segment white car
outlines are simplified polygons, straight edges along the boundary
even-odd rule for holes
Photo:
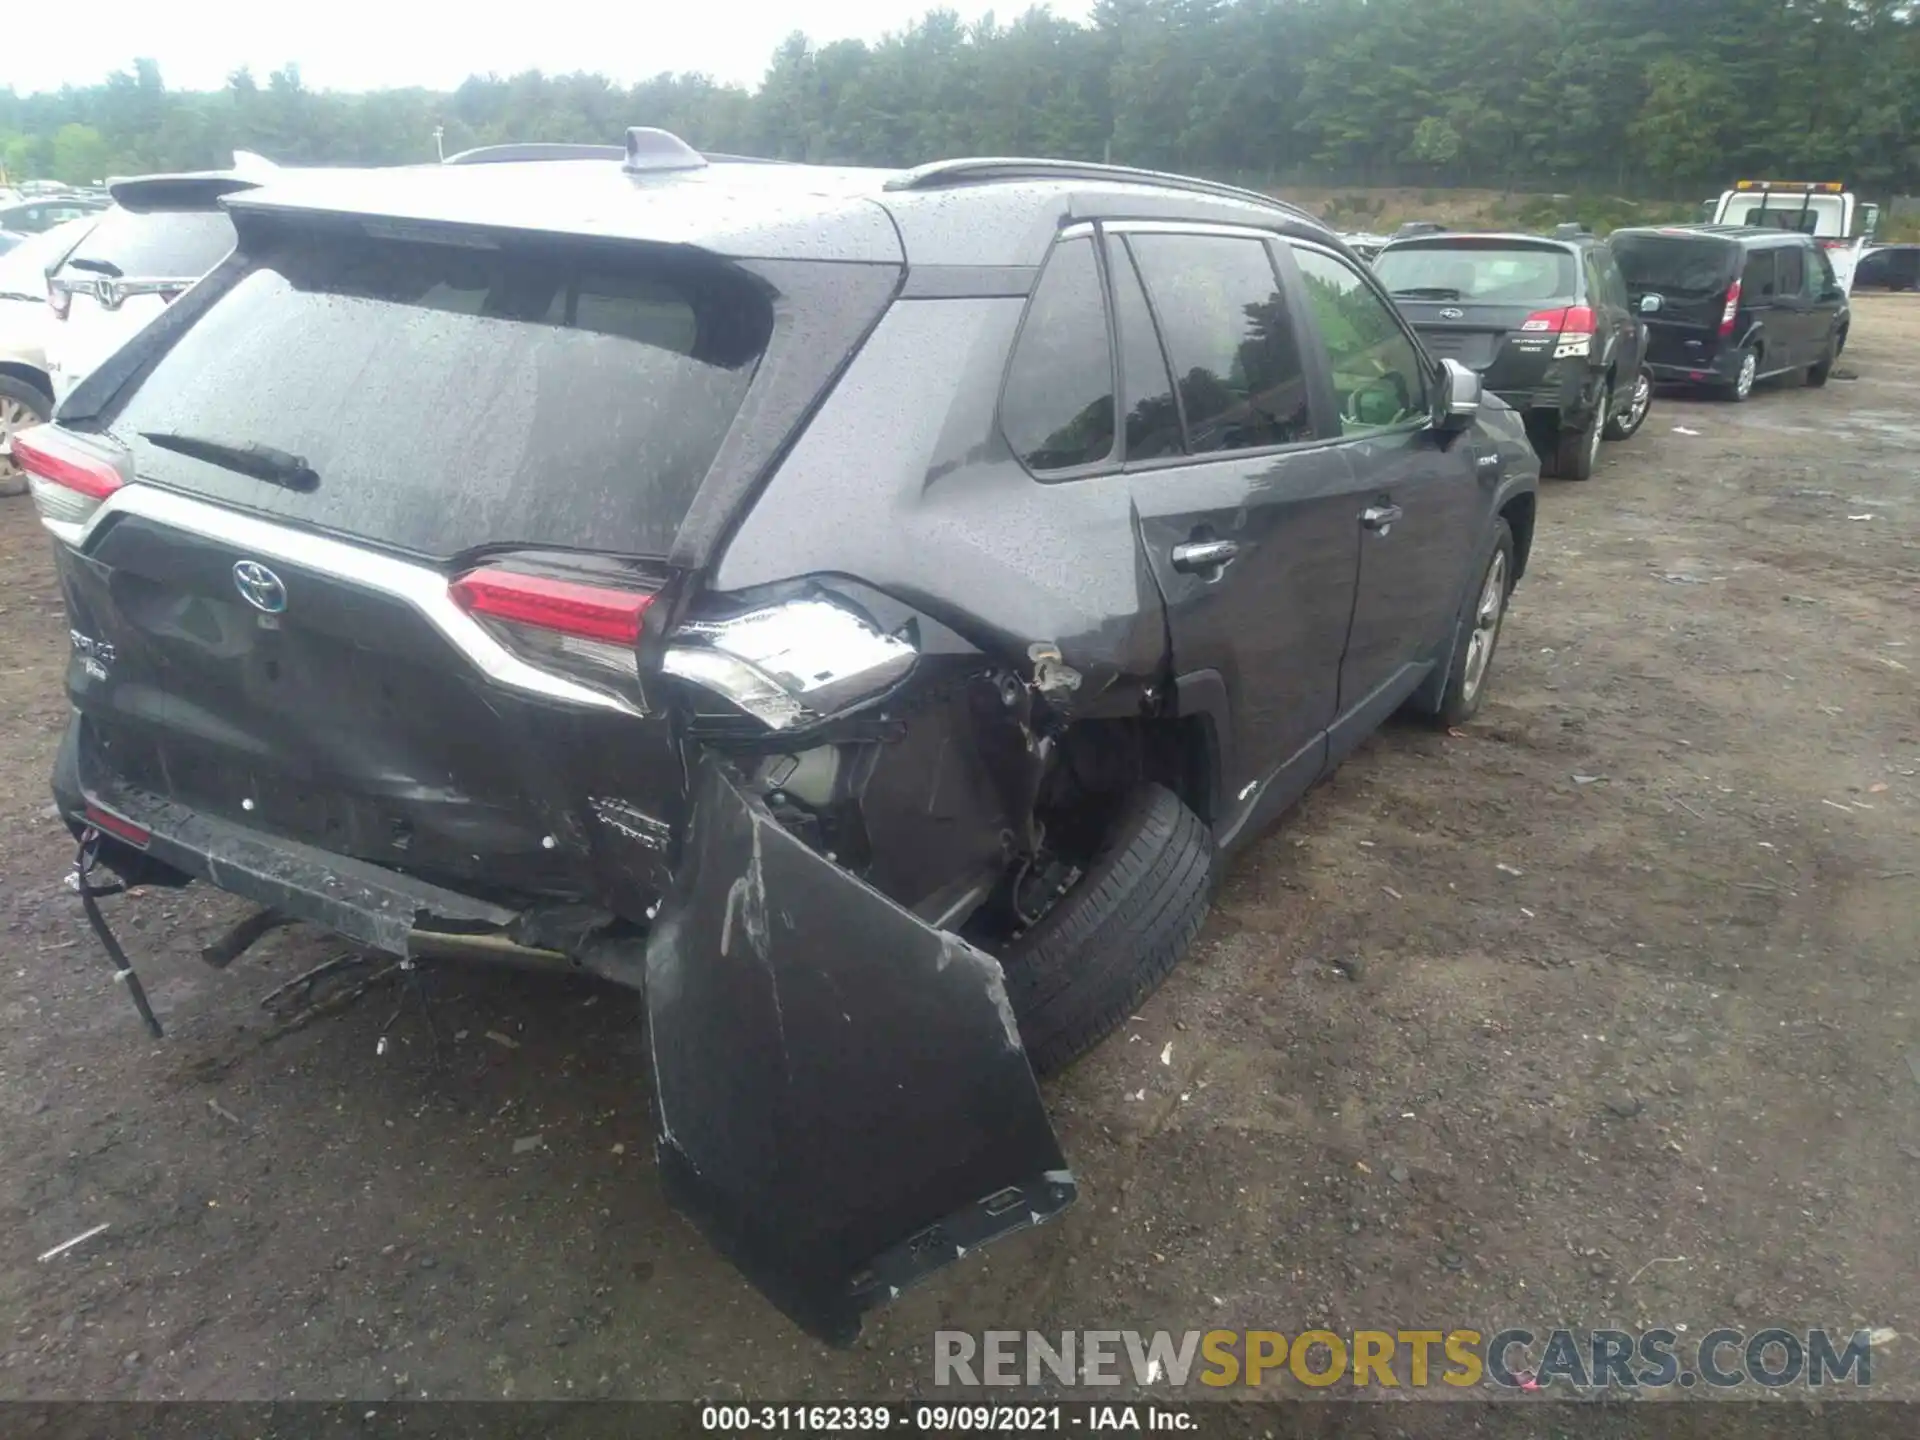
[[[113,181],[108,188],[115,203],[50,277],[49,294],[55,325],[46,347],[54,400],[64,399],[74,385],[231,252],[236,241],[232,222],[219,203],[221,197],[258,183],[234,171],[149,176]]]
[[[52,388],[44,353],[47,338],[55,323],[49,304],[49,276],[92,228],[96,217],[84,216],[23,240],[0,258],[0,494],[12,494],[24,486],[23,478],[11,459],[10,440],[15,432],[46,420],[52,411]]]

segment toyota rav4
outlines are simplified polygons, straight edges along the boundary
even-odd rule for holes
[[[782,1309],[819,1336],[847,1340],[865,1309],[989,1239],[1054,1215],[1076,1192],[1034,1082],[1113,1030],[1193,942],[1220,864],[1403,704],[1455,725],[1475,712],[1534,526],[1537,465],[1518,417],[1459,366],[1432,362],[1364,265],[1305,213],[1257,195],[1180,177],[1062,162],[972,159],[896,173],[737,162],[636,130],[623,150],[508,148],[419,169],[293,176],[227,198],[238,249],[79,384],[50,424],[14,442],[55,547],[74,639],[54,793],[80,845],[79,888],[96,910],[98,866],[137,884],[208,883],[400,958],[475,948],[583,968],[644,992],[659,1159],[673,1198]]]

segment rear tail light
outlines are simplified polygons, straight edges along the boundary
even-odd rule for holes
[[[38,513],[49,527],[66,539],[83,526],[109,497],[132,479],[130,461],[124,452],[78,436],[55,425],[41,425],[15,434],[10,441],[13,459],[26,474]]]
[[[47,300],[50,309],[56,318],[63,320],[67,318],[71,304],[71,292],[63,287],[57,286],[49,280]]]
[[[643,616],[654,596],[649,592],[535,575],[489,566],[465,574],[451,583],[450,596],[458,606],[484,623],[506,644],[528,662],[591,684],[629,695],[638,679],[637,647]]]
[[[1733,332],[1742,291],[1741,282],[1737,279],[1728,287],[1724,307],[1717,332],[1723,337],[1730,336]]]
[[[1570,306],[1535,312],[1526,319],[1520,328],[1525,333],[1593,334],[1595,330],[1594,312],[1587,306]]]

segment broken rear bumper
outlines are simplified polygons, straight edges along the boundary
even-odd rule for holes
[[[645,944],[644,983],[659,1161],[672,1200],[791,1319],[830,1344],[851,1342],[866,1311],[994,1238],[1047,1221],[1075,1199],[1075,1183],[1047,1118],[996,961],[952,934],[935,929],[798,840],[710,754],[695,774],[695,803],[672,883]],[[416,953],[423,931],[514,931],[519,913],[391,871],[212,818],[117,780],[89,751],[76,719],[57,757],[53,791],[70,826],[84,827],[89,806],[148,834],[143,844],[120,836],[121,863],[150,861],[400,957]]]

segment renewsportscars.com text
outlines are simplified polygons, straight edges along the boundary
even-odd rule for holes
[[[1038,1384],[1245,1387],[1292,1383],[1320,1390],[1341,1385],[1362,1389],[1495,1386],[1526,1391],[1572,1388],[1660,1389],[1872,1385],[1873,1332],[1770,1328],[1750,1332],[1728,1328],[1711,1329],[1696,1340],[1677,1329],[1619,1330],[1435,1329],[1278,1332],[1265,1330],[1157,1331],[1084,1330],[1046,1334],[1031,1331],[935,1332],[934,1383],[938,1386],[1014,1386]]]

